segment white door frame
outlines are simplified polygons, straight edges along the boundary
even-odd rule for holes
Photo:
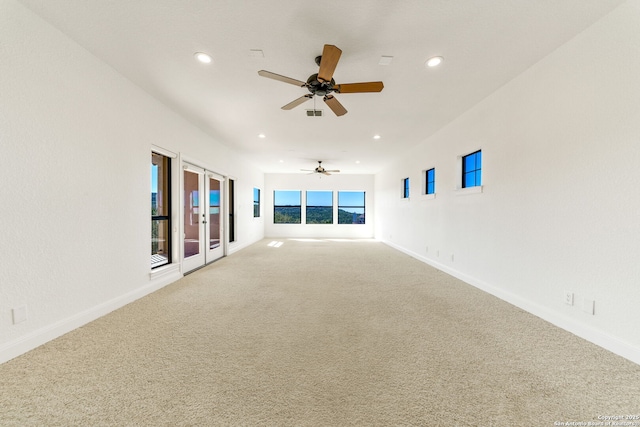
[[[183,274],[194,270],[227,255],[228,243],[227,229],[225,220],[227,208],[225,184],[226,180],[224,176],[197,165],[198,163],[181,157],[181,171],[179,180],[180,196],[180,212],[179,239],[181,270]],[[184,189],[186,171],[198,174],[198,203],[197,218],[199,225],[197,244],[193,238],[195,244],[199,245],[199,254],[185,258],[185,247],[186,229],[185,222],[186,214],[185,209],[187,196]],[[220,240],[218,247],[211,249],[209,242],[210,230],[209,215],[205,214],[210,211],[209,201],[210,179],[217,179],[220,183],[220,210],[219,214]],[[195,216],[189,220],[196,220]]]

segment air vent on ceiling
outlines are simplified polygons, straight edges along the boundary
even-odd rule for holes
[[[307,116],[312,117],[314,116],[319,117],[323,115],[323,110],[319,110],[309,109],[311,110],[306,110]]]

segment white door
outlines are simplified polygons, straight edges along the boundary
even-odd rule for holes
[[[224,255],[223,211],[223,177],[193,165],[185,163],[183,181],[183,272],[191,271],[217,259]]]

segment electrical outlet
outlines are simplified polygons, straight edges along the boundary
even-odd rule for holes
[[[595,301],[593,300],[588,299],[584,298],[582,302],[582,310],[586,313],[592,315],[596,314],[595,313]]]
[[[27,320],[27,308],[25,305],[18,307],[12,309],[13,323],[14,325],[23,322]]]
[[[574,295],[573,293],[569,291],[565,291],[564,296],[564,300],[565,304],[570,305],[572,306],[574,303]]]

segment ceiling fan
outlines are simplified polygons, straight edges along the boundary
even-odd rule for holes
[[[311,172],[312,174],[315,173],[327,175],[331,175],[331,173],[338,173],[341,171],[339,170],[326,170],[322,165],[322,161],[318,161],[318,166],[313,170],[301,169],[301,171]]]
[[[337,116],[342,116],[348,112],[337,99],[330,93],[349,93],[380,92],[384,87],[382,81],[341,84],[336,84],[333,78],[333,74],[340,58],[342,51],[337,47],[333,45],[324,45],[323,51],[322,55],[315,58],[315,62],[319,66],[319,70],[317,74],[313,74],[308,78],[306,82],[287,77],[263,70],[258,71],[258,75],[302,87],[307,88],[310,93],[306,94],[280,108],[284,110],[289,110],[311,99],[315,95],[322,96],[324,101]]]

